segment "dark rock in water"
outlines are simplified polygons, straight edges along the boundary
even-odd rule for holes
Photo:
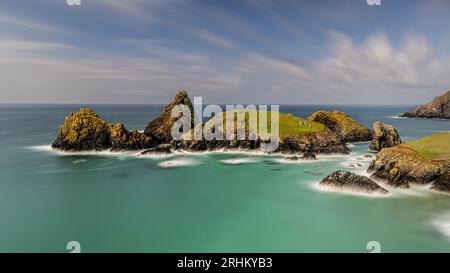
[[[164,155],[171,154],[171,145],[169,144],[163,144],[159,145],[157,147],[151,148],[142,152],[141,155]]]
[[[374,156],[370,155],[367,154],[362,157],[364,158],[374,158],[372,157]]]
[[[330,189],[346,191],[363,193],[368,194],[382,194],[384,195],[389,193],[388,191],[380,186],[375,182],[369,178],[364,176],[357,175],[349,172],[341,171],[336,171],[323,179],[319,184],[319,185]]]
[[[373,139],[370,145],[370,149],[375,151],[379,151],[384,148],[393,147],[402,143],[401,139],[396,129],[392,125],[388,125],[378,121],[373,124]]]
[[[186,91],[179,91],[176,95],[174,100],[165,107],[158,117],[149,122],[148,126],[145,128],[144,133],[149,136],[161,142],[168,143],[172,140],[171,130],[172,126],[179,118],[171,118],[173,108],[178,105],[185,105],[190,109],[191,113],[191,128],[194,128],[194,121],[195,119],[193,106],[191,101]]]
[[[301,157],[301,159],[310,160],[315,160],[317,159],[315,154],[310,152],[305,152]]]
[[[316,160],[316,155],[314,153],[306,152],[299,156],[289,156],[284,159],[289,160],[295,161],[298,160]]]
[[[430,118],[439,118],[450,119],[450,90],[444,94],[435,98],[429,103],[422,105],[418,107],[413,111],[402,114],[401,117],[407,117]]]
[[[432,189],[440,191],[449,192],[450,194],[450,171],[447,171],[447,172],[437,177],[437,179],[433,182]]]
[[[311,115],[308,119],[319,123],[323,124],[338,135],[343,142],[355,142],[370,141],[372,138],[372,134],[370,130],[355,120],[350,117],[346,114],[342,112],[337,111],[331,112],[320,111]]]
[[[60,126],[56,140],[53,142],[52,147],[60,150],[69,151],[109,150],[107,149],[118,150],[135,150],[148,148],[154,146],[153,140],[149,137],[137,131],[128,132],[122,124],[117,124],[113,126],[100,118],[95,112],[88,108],[81,108],[79,112],[70,114],[65,120],[64,124]]]

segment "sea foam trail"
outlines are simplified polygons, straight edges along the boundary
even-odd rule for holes
[[[408,119],[408,117],[393,116],[388,116],[385,118],[396,119]]]
[[[163,168],[172,168],[190,166],[194,166],[199,164],[197,161],[189,159],[173,159],[175,160],[170,160],[161,162],[157,165],[160,167]]]
[[[438,217],[431,221],[431,225],[440,233],[444,235],[450,240],[450,213],[448,213]]]
[[[245,164],[254,163],[258,162],[254,159],[248,158],[236,158],[234,159],[221,160],[219,161],[223,164],[230,165],[238,165]]]
[[[391,197],[391,193],[386,194],[374,193],[367,193],[355,190],[349,189],[341,189],[337,187],[320,185],[319,182],[316,182],[312,184],[312,188],[319,191],[337,194],[351,195],[360,197],[371,198],[384,198]]]

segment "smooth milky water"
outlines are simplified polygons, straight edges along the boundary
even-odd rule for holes
[[[316,161],[290,162],[277,155],[265,156],[254,154],[224,153],[207,153],[203,154],[181,153],[165,157],[138,156],[133,153],[85,153],[77,155],[50,151],[49,146],[56,136],[57,129],[67,115],[78,110],[79,106],[57,105],[0,105],[0,251],[67,252],[66,245],[68,241],[79,241],[83,252],[233,252],[295,252],[344,251],[367,252],[366,246],[369,241],[379,241],[384,252],[399,251],[450,251],[450,195],[433,192],[420,186],[411,190],[392,190],[388,197],[369,197],[323,191],[316,187],[317,182],[333,171],[340,169],[364,174],[370,160],[361,160],[360,156],[368,153],[368,143],[351,145],[354,154],[346,156],[322,156]],[[450,121],[392,118],[412,107],[404,106],[375,107],[371,106],[281,106],[280,110],[305,117],[317,110],[342,110],[369,127],[376,119],[395,125],[404,140],[409,140],[440,131],[450,131]],[[143,129],[148,121],[157,115],[163,106],[158,105],[146,106],[95,105],[91,107],[108,122],[123,122],[128,129]],[[349,167],[349,163],[361,163],[362,167]]]

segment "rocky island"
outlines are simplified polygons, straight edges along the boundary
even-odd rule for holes
[[[426,104],[422,105],[418,107],[414,110],[410,112],[407,112],[401,115],[401,117],[406,117],[429,118],[435,118],[450,119],[450,90],[444,94],[435,98],[430,102]]]
[[[177,105],[186,105],[194,113],[192,103],[186,91],[179,91],[172,102],[168,104],[158,116],[149,122],[144,132],[134,131],[128,131],[122,123],[113,125],[100,118],[93,110],[86,108],[81,108],[79,112],[70,114],[65,120],[64,124],[60,126],[56,139],[51,146],[57,150],[73,152],[79,151],[100,150],[125,151],[130,150],[144,150],[143,154],[161,153],[166,154],[174,150],[202,151],[221,150],[255,150],[260,148],[261,144],[265,143],[257,131],[252,131],[247,124],[236,124],[237,128],[241,127],[245,128],[246,135],[256,135],[254,139],[236,140],[208,140],[203,137],[199,139],[181,140],[174,140],[171,135],[171,127],[178,119],[171,117],[172,109]],[[346,142],[370,140],[371,131],[341,112],[319,112],[314,114],[310,118],[305,119],[286,113],[279,113],[279,146],[274,152],[293,154],[303,154],[300,158],[315,158],[314,153],[336,153],[347,154],[351,150],[347,147]],[[222,112],[204,123],[199,124],[204,128],[215,130],[217,121],[226,120],[226,115],[236,115],[238,110],[233,110],[229,112]],[[256,115],[267,114],[258,110]],[[191,116],[193,129],[195,117]],[[267,125],[270,129],[270,114]],[[220,128],[222,134],[226,133],[224,129]],[[194,128],[190,133],[194,134]]]

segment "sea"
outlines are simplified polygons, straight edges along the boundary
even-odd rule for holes
[[[0,252],[70,252],[74,241],[81,252],[357,252],[370,252],[374,243],[380,252],[450,252],[450,194],[434,192],[423,186],[416,186],[408,190],[388,188],[391,194],[383,197],[326,191],[317,186],[318,182],[333,171],[346,170],[365,175],[371,160],[362,155],[376,155],[368,150],[368,143],[351,144],[352,154],[319,156],[318,160],[291,162],[278,155],[265,155],[257,153],[178,153],[168,156],[140,156],[136,153],[95,152],[74,154],[53,151],[50,146],[66,116],[82,107],[90,107],[109,123],[122,122],[129,129],[143,130],[148,122],[163,109],[164,105],[76,105],[0,104]],[[378,120],[395,126],[404,141],[413,140],[430,134],[450,130],[450,120],[397,118],[399,114],[415,106],[282,105],[279,110],[305,118],[317,110],[340,110],[369,127]]]

